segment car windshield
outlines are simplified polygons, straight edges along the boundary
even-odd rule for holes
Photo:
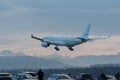
[[[0,74],[0,77],[4,77],[11,76],[9,74]]]
[[[38,76],[34,73],[26,73],[34,77]]]
[[[57,76],[55,75],[51,75],[50,78],[57,78]]]
[[[27,74],[19,74],[15,76],[17,77],[15,78],[22,79],[31,79],[33,77]]]
[[[54,78],[61,79],[69,79],[71,78],[67,75],[51,75],[50,78]]]

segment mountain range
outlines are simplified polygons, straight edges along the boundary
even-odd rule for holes
[[[88,66],[98,64],[109,64],[114,63],[112,64],[120,63],[119,60],[120,62],[120,53],[119,53],[115,55],[102,55],[98,56],[94,55],[80,56],[74,58],[64,57],[58,54],[54,54],[46,57],[48,58],[46,59],[51,59],[59,61],[63,63],[65,63],[78,66]]]
[[[65,57],[58,54],[55,54],[43,57],[29,56],[25,55],[25,54],[20,52],[18,53],[12,53],[14,52],[7,50],[3,50],[5,51],[0,52],[0,69],[31,69],[46,68],[44,69],[49,68],[69,68],[73,67],[71,68],[76,67],[87,66],[99,64],[120,64],[120,53],[119,53],[116,55],[104,55],[98,56],[92,55],[84,56],[80,56],[73,58]]]

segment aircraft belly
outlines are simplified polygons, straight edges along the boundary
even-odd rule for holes
[[[68,42],[67,41],[66,46],[73,46],[81,44],[81,42]]]
[[[62,46],[66,46],[66,44],[64,42],[58,41],[57,42],[51,43],[51,45]]]

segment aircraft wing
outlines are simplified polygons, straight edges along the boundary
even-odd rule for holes
[[[38,40],[43,41],[43,39],[35,37],[35,35],[34,37],[32,33],[31,35],[32,36],[30,37]]]
[[[61,41],[56,41],[46,40],[42,40],[45,42],[49,43],[53,45],[57,45],[61,46],[65,45],[65,43]]]
[[[94,38],[90,38],[88,41],[92,42],[96,40],[101,40],[106,39],[112,37],[110,36],[106,36],[108,37],[104,37]]]
[[[37,37],[33,36],[33,34],[31,34],[31,38],[39,40],[43,42],[45,42],[49,43],[53,45],[65,45],[65,43],[61,41],[54,41],[42,39]]]

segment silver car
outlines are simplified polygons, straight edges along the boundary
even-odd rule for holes
[[[113,76],[111,75],[106,75],[107,79],[108,80],[115,80],[117,79]]]
[[[12,79],[13,80],[38,80],[34,78],[30,75],[28,74],[18,73],[14,75]]]
[[[66,74],[53,74],[47,79],[50,80],[75,80],[73,79],[68,75]]]
[[[36,73],[31,71],[21,71],[20,73],[24,74],[28,74],[32,76],[33,78],[38,79],[38,77]]]

